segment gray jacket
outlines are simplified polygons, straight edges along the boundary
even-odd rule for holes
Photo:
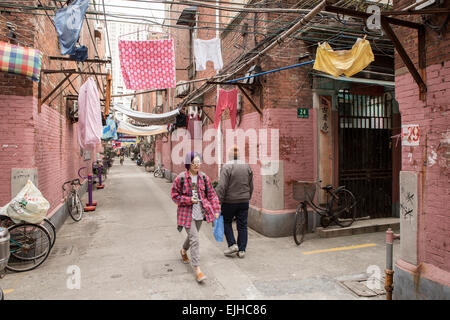
[[[217,187],[216,192],[221,203],[236,203],[247,202],[251,199],[253,191],[253,174],[249,165],[245,163],[241,163],[234,161],[226,164],[222,167],[218,186]]]

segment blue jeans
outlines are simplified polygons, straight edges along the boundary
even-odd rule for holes
[[[221,207],[221,211],[224,221],[224,233],[229,247],[236,243],[233,231],[232,226],[233,217],[236,217],[238,235],[237,240],[237,244],[240,251],[245,251],[246,249],[248,239],[247,222],[248,216],[249,202],[242,203],[223,203]]]

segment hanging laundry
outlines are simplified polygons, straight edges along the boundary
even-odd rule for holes
[[[183,113],[179,113],[176,117],[175,128],[187,127],[187,116]]]
[[[34,49],[10,44],[6,42],[0,41],[0,70],[5,72],[23,75],[30,78],[34,81],[39,82],[40,76],[41,65],[42,57],[42,53],[38,50]]]
[[[106,140],[107,141],[112,139],[116,140],[118,139],[117,132],[117,126],[111,114],[107,119],[106,122],[106,126],[103,127],[103,129],[102,140]]]
[[[238,91],[236,88],[229,91],[223,90],[224,89],[219,89],[218,99],[216,108],[216,112],[214,122],[214,126],[216,130],[218,128],[222,112],[228,107],[230,114],[231,125],[234,130],[235,126],[237,111],[237,101]]]
[[[214,62],[214,69],[218,70],[222,69],[223,65],[220,40],[219,38],[213,38],[215,39],[208,40],[194,39],[194,54],[196,66],[196,71],[201,71],[206,70],[206,63],[208,60]]]
[[[313,68],[316,70],[322,71],[337,77],[343,73],[348,77],[349,77],[359,72],[369,65],[374,60],[374,56],[369,41],[364,39],[358,38],[356,42],[350,50],[340,50],[334,51],[327,42],[320,43],[317,49],[315,62]]]
[[[176,79],[174,47],[174,43],[173,39],[165,39],[161,40],[137,41],[119,40],[119,54],[122,73],[125,85],[127,89],[138,90],[147,90],[158,89],[175,88],[176,84]]]
[[[99,144],[103,131],[101,117],[101,113],[99,93],[95,82],[91,76],[81,87],[79,91],[78,104],[78,139],[81,149],[92,149],[98,142]]]
[[[75,48],[73,53],[71,54],[70,55],[70,59],[74,60],[78,62],[84,62],[88,57],[88,48],[85,46],[80,46],[82,47]]]
[[[85,15],[86,11],[89,6],[89,0],[74,0],[67,6],[57,10],[53,19],[56,29],[61,50],[61,55],[72,54],[75,52],[75,45],[79,38]]]

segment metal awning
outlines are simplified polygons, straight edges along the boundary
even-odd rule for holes
[[[186,25],[190,27],[194,27],[196,23],[196,17],[197,7],[195,6],[190,6],[192,7],[184,8],[182,12],[176,23],[178,25]]]
[[[147,113],[136,111],[116,105],[113,108],[114,111],[123,113],[134,120],[140,124],[145,125],[165,125],[176,122],[176,116],[180,113],[180,109],[176,109],[172,111],[164,113],[158,114],[151,113]]]
[[[395,82],[393,81],[389,81],[370,79],[363,78],[347,77],[343,76],[335,77],[331,75],[319,73],[313,73],[314,76],[317,76],[324,77],[339,81],[354,82],[358,83],[371,84],[390,87],[395,87]]]

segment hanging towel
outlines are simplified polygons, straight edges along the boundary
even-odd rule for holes
[[[78,139],[81,149],[92,149],[98,142],[99,144],[103,131],[101,119],[101,112],[99,95],[96,83],[91,76],[81,87],[79,91],[78,104]]]
[[[214,69],[218,70],[222,69],[223,65],[220,40],[219,38],[213,38],[215,39],[208,40],[194,39],[194,54],[196,65],[196,71],[202,71],[206,69],[206,63],[208,60],[214,62]]]
[[[316,70],[322,71],[337,77],[343,73],[348,77],[349,77],[359,72],[369,65],[374,60],[374,56],[369,41],[359,38],[350,50],[340,50],[334,51],[327,42],[320,43],[317,49],[315,63],[313,67]]]
[[[215,129],[217,129],[219,124],[221,115],[223,111],[228,107],[230,111],[230,115],[231,125],[234,130],[235,126],[237,110],[237,99],[238,91],[236,88],[229,91],[223,90],[224,89],[219,89],[218,101],[217,102],[214,124]]]
[[[176,84],[175,59],[174,52],[174,43],[173,39],[165,39],[161,40],[137,41],[119,40],[119,52],[120,62],[123,78],[127,89],[138,90],[149,90],[158,89],[175,88]]]
[[[18,74],[23,75],[30,78],[34,81],[39,82],[41,66],[42,54],[39,50],[34,49],[25,47],[21,47],[4,42],[0,40],[0,70],[5,72]]]
[[[61,50],[61,55],[72,54],[75,52],[75,45],[79,38],[85,15],[86,11],[89,6],[89,0],[75,0],[66,7],[64,7],[56,11],[55,16],[53,19],[56,29]]]

